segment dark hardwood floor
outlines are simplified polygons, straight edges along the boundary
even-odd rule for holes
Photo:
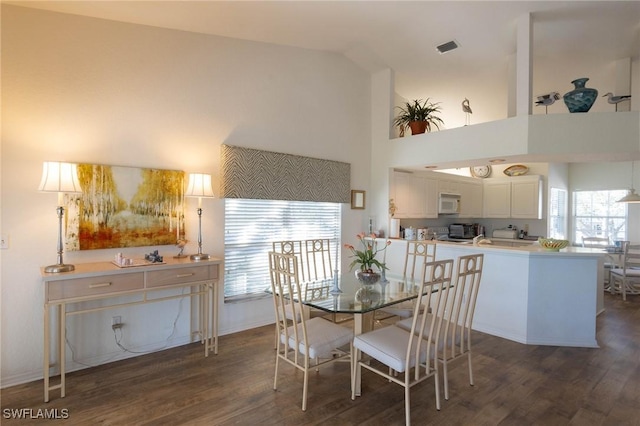
[[[6,418],[10,409],[32,409],[33,416],[41,409],[69,410],[65,424],[152,425],[400,425],[404,424],[403,389],[371,373],[363,372],[363,393],[355,402],[350,399],[349,366],[345,363],[326,367],[310,377],[308,411],[300,411],[302,376],[287,365],[282,367],[277,391],[272,390],[275,353],[273,349],[273,326],[221,337],[220,354],[204,359],[201,344],[192,344],[72,373],[67,376],[67,397],[61,399],[55,391],[50,402],[43,403],[42,380],[1,390],[2,425],[43,424],[42,419],[20,420]],[[475,386],[469,386],[465,363],[455,364],[450,371],[450,400],[443,401],[441,412],[435,409],[433,382],[427,381],[412,389],[412,422],[420,425],[640,425],[640,297],[629,297],[627,301],[605,294],[605,311],[597,320],[599,349],[535,346],[528,346],[476,332],[473,337]]]

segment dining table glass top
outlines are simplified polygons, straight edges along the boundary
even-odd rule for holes
[[[415,280],[398,275],[388,273],[384,281],[383,279],[372,285],[363,285],[352,272],[339,275],[337,279],[337,284],[341,292],[336,294],[331,291],[335,288],[334,278],[309,282],[302,285],[303,299],[304,304],[317,309],[332,313],[340,313],[361,314],[416,298],[419,290],[419,280]]]

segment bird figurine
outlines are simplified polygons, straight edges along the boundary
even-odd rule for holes
[[[179,253],[173,258],[183,258],[187,256],[188,255],[183,254],[184,249],[186,245],[188,242],[188,240],[184,239],[178,239],[176,243],[176,248],[177,246],[180,250]]]
[[[465,122],[465,126],[470,124],[470,114],[472,114],[472,111],[469,104],[469,100],[466,98],[465,98],[462,103],[462,109],[464,113],[465,111],[466,117]]]
[[[547,110],[548,106],[553,104],[555,101],[560,99],[560,94],[557,92],[551,92],[551,93],[537,97],[538,101],[535,102],[536,106],[545,106],[545,114],[547,114]]]
[[[602,96],[608,96],[608,100],[607,100],[609,104],[615,104],[615,110],[617,113],[618,107],[618,103],[625,101],[630,100],[631,96],[632,95],[624,95],[616,96],[612,94],[614,93],[609,92]]]

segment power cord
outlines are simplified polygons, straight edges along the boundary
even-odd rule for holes
[[[163,347],[157,348],[151,350],[143,351],[134,351],[124,346],[121,342],[123,335],[122,327],[113,328],[114,335],[114,339],[117,346],[123,351],[128,353],[137,354],[146,354],[165,349],[169,347],[169,343],[172,338],[177,330],[177,322],[181,315],[182,311],[182,307],[184,298],[179,299],[179,307],[178,312],[174,320],[172,330],[170,335],[166,338],[166,342]],[[184,288],[182,293],[184,296]],[[116,332],[120,329],[120,333]]]
[[[114,339],[117,346],[124,352],[135,354],[146,354],[161,350],[168,348],[170,340],[171,340],[177,331],[177,323],[182,313],[184,297],[179,299],[178,311],[173,323],[172,331],[166,339],[166,343],[163,347],[145,351],[133,351],[121,344],[121,341],[123,336],[122,327],[112,327],[114,334]],[[77,364],[87,367],[94,367],[108,362],[116,358],[121,353],[116,353],[111,357],[103,361],[99,364],[92,365],[77,360],[74,346],[71,343],[68,338],[68,331],[65,327],[65,344],[68,346],[72,356],[72,361]],[[181,294],[185,296],[185,289],[183,289]],[[119,337],[116,330],[120,330]]]

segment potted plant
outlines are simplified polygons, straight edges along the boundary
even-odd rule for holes
[[[411,102],[406,102],[404,106],[398,106],[400,113],[394,120],[394,124],[400,128],[401,136],[406,128],[410,128],[413,135],[431,131],[432,126],[439,128],[439,124],[444,124],[442,120],[434,114],[441,113],[439,103],[430,103],[428,98],[424,101],[418,99]]]
[[[380,252],[385,250],[392,242],[388,239],[383,247],[379,248],[375,240],[376,236],[374,233],[367,236],[363,231],[356,236],[362,245],[364,250],[357,250],[352,244],[344,244],[344,247],[351,251],[351,255],[354,259],[349,266],[351,271],[357,265],[356,273],[357,279],[366,284],[375,284],[380,278],[380,273],[373,270],[374,265],[381,271],[387,268],[385,264],[376,259],[376,255]]]

